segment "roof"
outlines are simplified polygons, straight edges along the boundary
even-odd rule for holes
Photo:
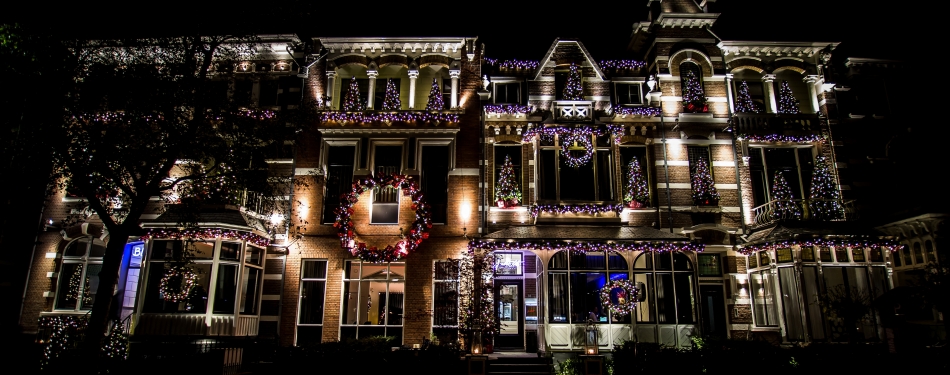
[[[564,240],[568,239],[577,240],[592,240],[597,239],[604,240],[637,241],[667,240],[674,241],[689,241],[687,237],[648,227],[614,226],[552,226],[539,225],[535,226],[516,226],[488,234],[483,238],[490,239],[533,239]]]
[[[552,61],[556,62],[560,55],[579,55],[583,57],[594,70],[598,78],[605,79],[605,76],[597,62],[592,57],[582,42],[575,40],[564,40],[557,38],[540,61],[539,65],[535,72],[534,79],[539,79],[545,67]],[[561,51],[557,50],[560,45],[567,45]],[[579,66],[583,66],[579,61],[575,61]]]
[[[778,223],[773,226],[757,230],[747,237],[743,246],[764,243],[782,241],[793,239],[801,239],[831,237],[868,237],[879,238],[888,236],[879,230],[851,222],[797,222],[791,221]]]
[[[226,227],[231,229],[252,231],[257,230],[263,231],[263,226],[259,220],[249,216],[242,212],[237,206],[227,205],[218,205],[201,207],[195,212],[184,212],[179,205],[174,205],[169,207],[166,211],[156,218],[149,220],[143,220],[143,227],[163,227],[172,226],[176,227],[183,222],[192,222],[201,227]]]

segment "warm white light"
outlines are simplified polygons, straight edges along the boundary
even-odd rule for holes
[[[459,218],[462,222],[463,226],[467,224],[471,216],[472,207],[470,202],[466,200],[462,200],[464,201],[460,204],[459,213]]]
[[[282,216],[277,213],[273,213],[270,217],[270,222],[274,225],[276,225],[280,223],[282,219]]]

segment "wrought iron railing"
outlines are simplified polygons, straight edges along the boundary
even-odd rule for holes
[[[759,114],[739,113],[735,115],[733,124],[738,134],[756,134],[761,135],[768,134],[801,135],[820,134],[820,124],[818,115],[814,114]]]
[[[847,201],[839,199],[796,199],[792,200],[773,200],[752,209],[753,217],[753,226],[758,227],[766,225],[782,220],[825,221],[849,221],[855,219],[854,201]]]

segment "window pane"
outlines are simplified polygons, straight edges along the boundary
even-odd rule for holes
[[[568,323],[568,306],[569,300],[568,277],[566,273],[549,273],[549,293],[548,297],[549,321],[553,323]]]
[[[769,271],[751,273],[751,293],[754,305],[753,307],[756,326],[777,326],[777,312],[775,306],[773,283],[773,278]]]
[[[495,253],[495,275],[523,275],[522,263],[523,265],[522,254],[518,253]]]
[[[386,312],[386,325],[402,325],[404,321],[402,321],[404,310],[404,282],[389,282],[389,293],[387,303],[380,307],[379,312],[381,313]]]
[[[782,248],[777,250],[777,256],[776,258],[778,263],[787,263],[793,261],[792,250],[791,248]]]
[[[673,269],[677,271],[681,271],[692,270],[692,263],[686,254],[679,252],[672,252],[673,262]]]
[[[182,255],[183,242],[175,240],[168,241],[164,240],[152,240],[152,259],[158,260],[163,259],[181,259]]]
[[[697,257],[699,265],[699,276],[721,276],[721,267],[719,254],[698,254]]]
[[[325,291],[326,281],[308,281],[306,280],[301,282],[300,310],[299,319],[299,324],[323,324],[324,307]]]
[[[804,289],[803,292],[806,303],[806,313],[810,331],[811,338],[815,340],[825,340],[824,327],[825,322],[822,314],[820,304],[814,302],[818,300],[818,280],[817,267],[811,266],[802,267],[803,272],[803,276],[802,284]]]
[[[538,188],[538,198],[542,200],[557,200],[557,171],[558,169],[555,150],[551,149],[542,149],[539,153],[539,165],[538,170],[540,182],[537,186]]]
[[[823,262],[831,262],[832,260],[831,249],[828,247],[821,247],[820,249],[819,247],[819,252],[820,260]]]
[[[571,253],[570,262],[570,266],[572,270],[587,269],[598,270],[602,270],[606,269],[606,261],[604,253],[600,252],[593,252],[587,253],[575,252]]]
[[[572,323],[583,323],[590,319],[596,322],[607,322],[608,314],[603,308],[600,302],[599,292],[606,283],[606,273],[591,273],[571,272],[571,293]]]
[[[605,201],[616,201],[614,188],[613,163],[614,159],[610,150],[598,150],[596,154],[597,166],[598,200]]]
[[[240,251],[241,243],[222,242],[221,246],[220,259],[223,260],[240,260]]]
[[[566,161],[568,159],[562,154],[560,160],[559,170],[558,171],[559,175],[560,200],[566,200],[589,201],[595,200],[595,190],[594,167],[592,161],[583,166],[573,167],[569,166]],[[570,153],[576,157],[581,155],[584,151],[577,151],[571,150]]]
[[[755,253],[751,254],[747,257],[748,261],[748,268],[752,269],[754,268],[758,268],[758,261],[757,256]]]
[[[91,309],[95,300],[99,284],[99,274],[102,269],[102,264],[89,264],[86,268],[85,275],[84,292],[81,305],[83,310]]]
[[[238,265],[225,265],[221,264],[218,269],[217,278],[215,285],[215,294],[213,308],[213,313],[218,314],[234,314],[238,272]]]
[[[608,253],[608,270],[627,270],[628,266],[626,261],[621,254],[614,252]]]
[[[864,250],[863,248],[852,248],[851,250],[852,258],[854,262],[863,262],[865,261],[865,257]]]
[[[317,278],[319,279],[326,278],[326,272],[327,260],[303,260],[302,274],[302,278]]]
[[[355,325],[359,323],[360,306],[362,305],[365,308],[368,298],[364,298],[360,293],[360,282],[358,281],[343,282],[343,289],[342,314],[341,324],[348,325]],[[362,304],[360,303],[362,299]]]
[[[176,264],[161,262],[150,262],[143,312],[148,313],[195,313],[202,314],[206,312],[208,301],[208,296],[211,268],[211,264],[191,264],[185,267],[190,268],[198,277],[197,283],[190,292],[186,300],[179,302],[170,302],[163,299],[160,294],[160,283],[167,271]]]
[[[423,146],[422,151],[421,189],[425,196],[426,202],[429,204],[431,217],[433,223],[446,223],[447,217],[449,159],[450,160],[449,146]]]
[[[340,196],[345,193],[350,189],[353,178],[355,146],[329,146],[327,153],[327,173],[325,181],[325,188],[326,194],[324,200],[323,223],[332,223],[336,220],[334,210],[340,206]]]
[[[925,242],[925,246],[927,258],[928,263],[929,262],[937,262],[937,260],[935,254],[933,243],[930,239]]]
[[[921,264],[925,263],[924,260],[921,245],[919,242],[915,242],[913,246],[913,252],[916,265],[917,264]]]
[[[241,295],[242,299],[240,303],[241,309],[240,314],[257,314],[258,298],[258,289],[261,284],[262,270],[257,268],[248,267],[244,267],[243,283]]]
[[[495,191],[498,191],[502,174],[506,159],[510,161],[512,167],[514,186],[522,195],[521,199],[522,203],[526,197],[522,188],[522,149],[521,145],[511,146],[513,145],[496,145],[494,148],[494,170],[493,179]],[[496,201],[496,195],[492,195],[492,200]]]
[[[257,265],[259,266],[263,264],[264,250],[262,249],[248,244],[245,250],[245,262],[249,264]]]
[[[835,249],[835,257],[837,262],[849,262],[850,260],[849,261],[848,251],[846,247],[842,246],[836,246]]]
[[[656,307],[654,301],[655,292],[653,282],[653,278],[651,273],[636,273],[634,276],[634,281],[639,289],[643,290],[642,294],[644,297],[642,301],[639,301],[635,311],[637,322],[655,322],[655,317],[654,313]]]
[[[214,242],[198,242],[186,241],[186,252],[191,259],[213,259],[214,253]]]
[[[780,286],[782,290],[785,323],[787,338],[794,341],[799,341],[804,339],[804,332],[802,324],[801,305],[801,301],[799,297],[797,285],[795,281],[795,268],[791,267],[783,267],[778,269],[779,273]]]
[[[649,252],[644,252],[638,256],[635,260],[634,269],[653,269],[653,254]]]
[[[58,278],[58,289],[56,297],[56,303],[55,307],[58,309],[75,309],[79,301],[85,293],[85,287],[82,283],[82,278],[83,264],[79,263],[64,263],[61,268]]]
[[[665,253],[661,252],[659,253],[654,253],[655,269],[658,270],[673,270],[672,258],[670,253]]]
[[[694,302],[696,299],[695,291],[693,288],[693,274],[686,272],[678,272],[673,274],[674,281],[676,284],[676,311],[677,323],[684,324],[696,323],[696,305]]]
[[[93,239],[92,244],[89,250],[89,258],[100,258],[104,256],[106,248],[106,244],[98,239]]]
[[[805,246],[801,247],[801,256],[803,261],[810,262],[814,262],[815,260],[815,256],[814,247],[810,246]]]
[[[675,294],[673,282],[673,275],[669,273],[656,274],[656,291],[657,323],[667,323],[671,324],[676,323],[675,308]]]
[[[553,256],[550,261],[549,266],[549,270],[564,270],[568,269],[568,251],[560,251]]]
[[[458,289],[459,283],[455,281],[438,281],[434,283],[433,297],[434,295],[433,308],[433,326],[458,326]]]

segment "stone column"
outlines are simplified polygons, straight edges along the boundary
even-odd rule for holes
[[[325,103],[326,108],[332,107],[332,94],[335,89],[335,79],[336,75],[337,75],[335,71],[327,71],[326,76],[327,74],[327,86],[325,90],[325,94],[327,98],[327,103]]]
[[[451,98],[450,109],[455,109],[459,106],[458,99],[458,84],[459,82],[460,70],[450,70],[451,84]]]
[[[376,79],[378,75],[378,71],[374,70],[368,70],[367,74],[369,78],[368,83],[367,110],[371,110],[374,109],[374,100],[376,83]]]
[[[818,113],[820,109],[819,104],[817,97],[816,85],[820,77],[816,75],[808,75],[803,79],[806,84],[808,92],[809,100],[813,113]]]
[[[419,76],[419,70],[409,70],[408,75],[410,80],[409,87],[409,109],[411,110],[415,108],[416,81]]]
[[[728,106],[730,114],[734,114],[735,110],[734,106],[735,100],[732,89],[732,80],[735,75],[729,73],[725,75],[725,79],[727,92],[727,96]]]
[[[776,97],[773,83],[776,77],[775,75],[771,74],[764,74],[763,79],[765,95],[766,113],[777,113],[777,108]]]

